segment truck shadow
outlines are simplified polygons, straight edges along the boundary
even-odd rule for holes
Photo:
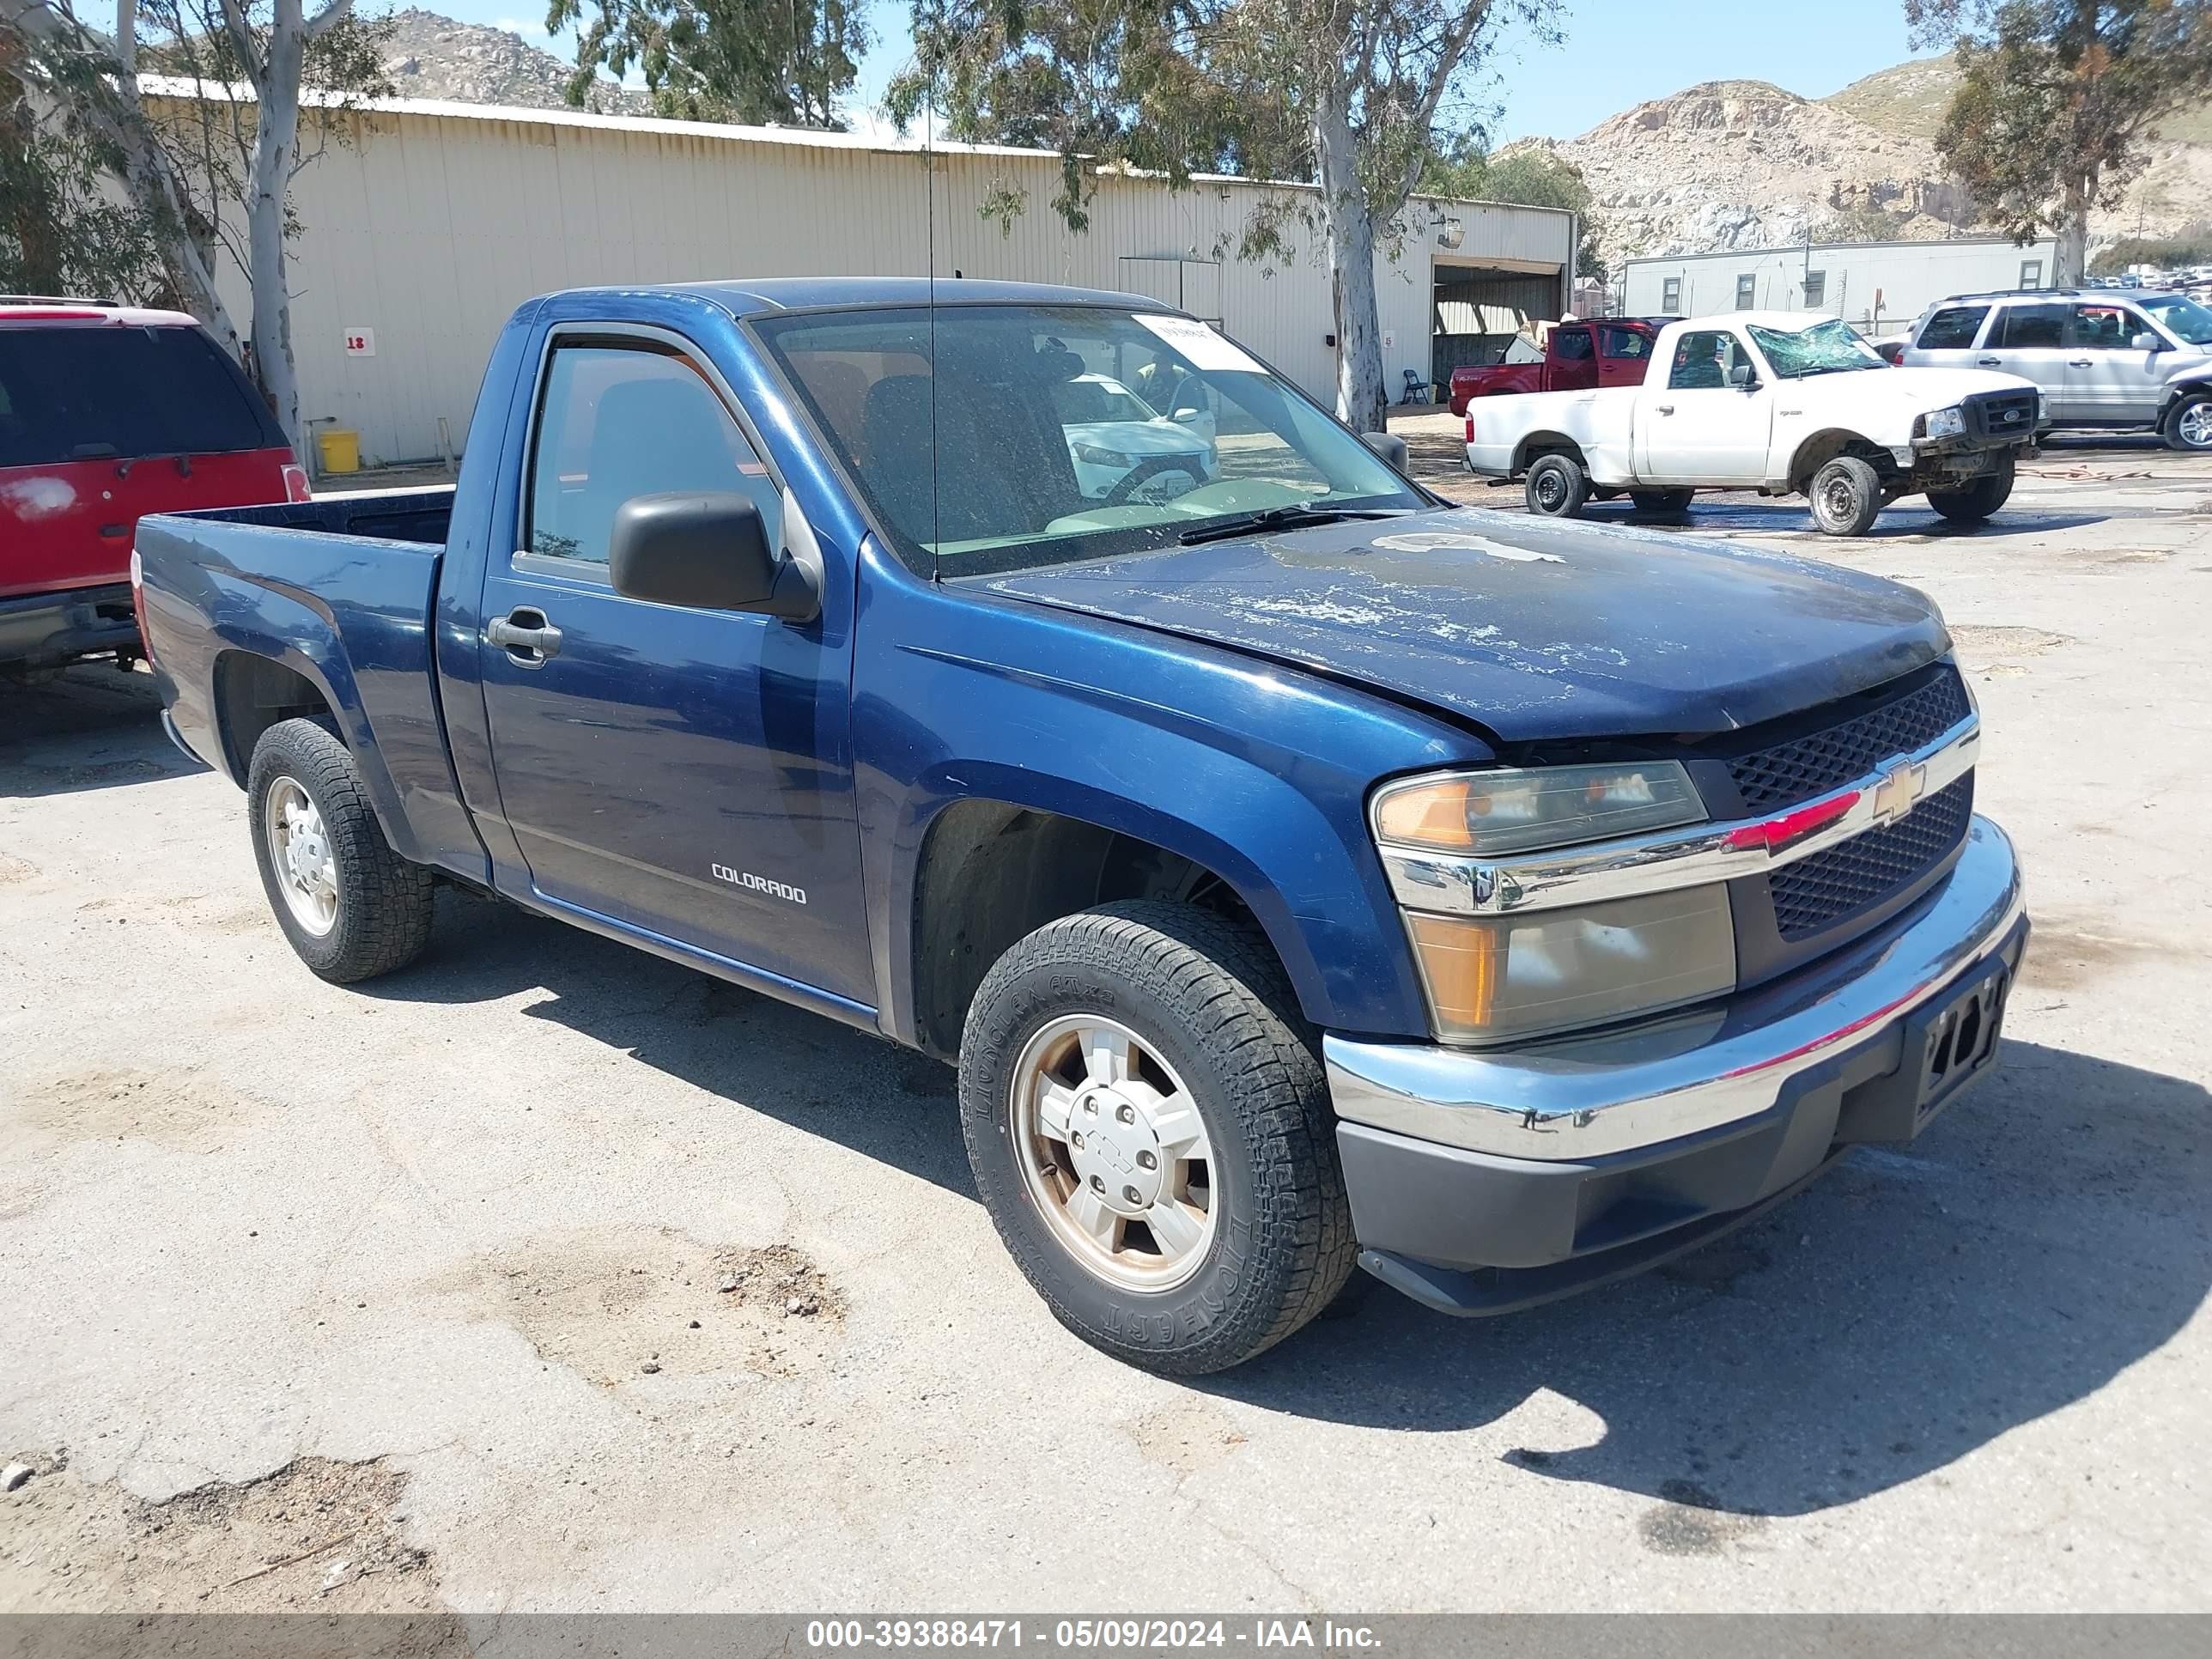
[[[2212,1171],[2212,1096],[2189,1081],[2031,1043],[2007,1042],[2001,1070],[1905,1151],[1863,1147],[1806,1193],[1751,1226],[1649,1274],[1557,1304],[1490,1321],[1452,1321],[1381,1291],[1348,1317],[1322,1322],[1251,1364],[1197,1386],[1271,1411],[1372,1427],[1439,1433],[1497,1423],[1542,1392],[1569,1401],[1595,1422],[1498,1449],[1504,1461],[1558,1480],[1590,1482],[1665,1500],[1659,1522],[1696,1537],[1849,1503],[1932,1473],[1994,1438],[2091,1395],[2170,1340],[2193,1316],[2212,1287],[2212,1243],[2202,1226],[2202,1196]]]
[[[2212,1290],[2212,1243],[2202,1226],[2202,1194],[2212,1180],[2212,1098],[2195,1083],[2033,1043],[2011,1042],[1998,1074],[1960,1102],[1908,1152],[1867,1147],[1763,1221],[1644,1276],[1549,1307],[1491,1321],[1452,1321],[1377,1288],[1351,1316],[1323,1320],[1246,1367],[1190,1385],[1270,1412],[1398,1431],[1449,1433],[1498,1425],[1538,1395],[1569,1401],[1589,1425],[1498,1446],[1501,1458],[1528,1471],[1650,1496],[1684,1538],[1843,1504],[1932,1473],[2008,1431],[2088,1397],[2174,1337]],[[419,968],[359,989],[410,1002],[469,1002],[547,991],[522,1011],[621,1050],[679,1080],[972,1200],[951,1069],[833,1022],[546,920],[452,896],[432,954]]]
[[[150,674],[119,672],[107,664],[82,664],[43,682],[27,686],[0,683],[0,798],[27,799],[80,792],[185,775],[202,769],[168,741],[159,723],[161,702]]]
[[[1643,513],[1625,502],[1596,503],[1585,509],[1583,520],[1591,523],[1718,535],[1813,531],[1812,518],[1802,501],[1703,500],[1685,514]],[[1979,524],[1958,524],[1929,509],[1905,502],[1885,509],[1868,532],[1856,541],[1875,542],[1905,539],[2001,539],[2009,537],[2046,534],[2104,523],[2114,518],[2136,514],[2109,512],[2048,514],[2008,509]]]

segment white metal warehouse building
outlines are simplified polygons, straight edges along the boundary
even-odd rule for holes
[[[1622,315],[1708,315],[1745,307],[1827,311],[1874,338],[1901,331],[1935,301],[1961,293],[2047,287],[2055,264],[2055,238],[2021,246],[2001,238],[1813,244],[1625,260],[1616,309]]]
[[[1102,175],[1086,234],[1069,233],[1051,205],[1061,165],[1056,154],[1000,148],[903,144],[853,136],[440,102],[395,100],[343,117],[352,131],[295,179],[292,333],[306,418],[356,430],[370,463],[428,460],[462,443],[483,366],[498,329],[518,302],[544,290],[595,284],[814,275],[922,275],[930,271],[933,216],[936,276],[1049,282],[1144,293],[1216,321],[1326,403],[1334,402],[1334,364],[1330,281],[1316,234],[1292,216],[1288,264],[1240,261],[1232,251],[1252,210],[1280,187],[1210,178],[1179,192],[1157,177]],[[1395,401],[1409,369],[1425,383],[1453,362],[1497,352],[1531,318],[1558,318],[1565,306],[1577,228],[1574,216],[1550,209],[1421,200],[1409,215],[1419,230],[1376,261],[1386,379]],[[1012,191],[1026,209],[1002,224],[977,209]],[[229,301],[242,325],[247,296],[234,272]]]

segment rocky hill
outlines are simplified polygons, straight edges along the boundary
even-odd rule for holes
[[[1761,81],[1735,80],[1705,83],[1628,109],[1571,141],[1534,141],[1579,167],[1592,190],[1607,258],[1771,246],[1816,239],[1936,238],[1981,228],[1972,202],[1948,177],[1932,143],[1956,81],[1950,58],[1905,62],[1861,81],[1826,100],[1810,100]],[[2131,234],[2170,234],[2212,215],[2212,106],[2171,119],[2147,171],[2123,205],[2093,227],[2098,240]]]
[[[394,14],[397,32],[384,64],[401,97],[546,108],[567,107],[564,89],[573,66],[505,30],[464,23],[428,11],[410,8]],[[587,106],[606,113],[649,114],[649,101],[642,93],[627,90],[603,78],[590,94]]]

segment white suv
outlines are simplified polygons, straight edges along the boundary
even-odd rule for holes
[[[2151,428],[2176,449],[2212,453],[2212,312],[2184,295],[2168,292],[2085,289],[2024,291],[1955,296],[1933,305],[1914,325],[1900,361],[1910,367],[1982,367],[2033,380],[2042,392],[2045,419],[2058,428]]]

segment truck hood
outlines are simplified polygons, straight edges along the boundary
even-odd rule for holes
[[[1948,406],[1973,393],[2035,390],[2035,383],[2020,376],[1986,369],[1905,366],[1882,371],[1870,369],[1847,376],[1819,376],[1796,384],[1819,386],[1824,380],[1832,385],[1850,383],[1855,391],[1887,392],[1915,413]]]
[[[1880,684],[1943,655],[1950,642],[1936,608],[1918,592],[1873,576],[1774,554],[1632,529],[1540,522],[1487,510],[1460,509],[1337,525],[1034,570],[958,579],[960,585],[1223,645],[1315,669],[1469,719],[1504,741],[1718,732],[1796,712]]]

